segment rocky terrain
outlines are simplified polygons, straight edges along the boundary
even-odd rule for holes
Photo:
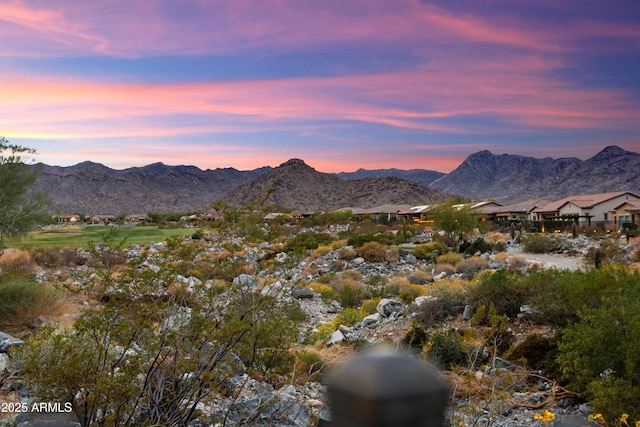
[[[214,233],[206,239],[195,242],[186,237],[185,245],[203,245],[202,258],[227,256],[232,261],[242,262],[252,274],[241,273],[233,279],[233,283],[251,292],[275,296],[277,301],[296,302],[307,316],[299,328],[298,346],[308,346],[324,357],[328,376],[354,354],[358,346],[384,343],[399,346],[428,297],[419,297],[409,304],[396,297],[384,298],[378,303],[375,311],[354,325],[334,327],[325,339],[310,347],[308,343],[309,336],[332,324],[343,309],[338,301],[325,298],[312,285],[330,273],[357,275],[363,283],[376,276],[415,281],[428,288],[470,278],[467,274],[451,268],[429,271],[433,262],[416,258],[409,249],[378,261],[366,260],[351,247],[343,244],[311,252],[298,259],[283,251],[282,245],[265,242],[254,245],[239,237],[222,238]],[[297,426],[323,425],[331,420],[331,411],[327,401],[326,386],[321,379],[312,379],[302,384],[291,382],[277,387],[250,373],[240,360],[231,364],[228,387],[235,392],[199,406],[199,411],[206,416],[225,417],[226,425]],[[553,398],[564,392],[540,373],[536,387],[523,384],[509,391],[509,398],[500,398],[496,401],[457,399],[453,397],[447,410],[450,425],[490,425],[500,427],[512,427],[525,425],[542,426],[543,422],[533,419],[544,410],[552,410],[555,418],[568,426],[587,425],[590,406],[570,396],[562,399]],[[503,254],[489,252],[477,255],[486,261],[484,268],[493,270],[509,266],[521,269],[582,269],[585,255],[598,243],[584,236],[574,239],[571,250],[564,254],[549,255],[524,253],[521,246],[505,235],[492,238],[503,239],[507,245]],[[16,373],[7,352],[13,347],[22,345],[22,340],[0,333],[0,399],[9,402],[30,402],[30,392],[13,379]],[[42,282],[62,282],[69,288],[80,289],[96,280],[96,269],[84,260],[82,265],[39,269],[38,280]],[[163,243],[154,243],[147,246],[133,245],[124,250],[127,259],[142,259],[141,268],[156,272],[167,260],[168,246]],[[539,333],[553,333],[548,327],[537,324],[527,317],[530,308],[522,307],[523,318],[511,319],[509,329],[518,340],[534,330]],[[503,360],[501,367],[476,372],[475,377],[489,381],[502,381],[499,372],[523,373],[514,365]],[[214,281],[204,283],[196,277],[179,275],[174,280],[188,288],[214,286]],[[466,308],[447,320],[447,327],[457,328],[470,325]],[[20,414],[15,420],[16,424],[25,427],[39,417],[51,420],[53,414]],[[298,231],[328,233],[335,236],[350,229],[348,224]],[[412,237],[405,248],[431,241],[432,233],[424,232]],[[627,255],[638,249],[639,243],[632,239],[624,248]],[[79,249],[75,259],[90,260],[92,253]],[[230,244],[243,248],[234,255],[226,252]],[[272,268],[264,269],[264,259],[272,259]],[[76,306],[82,309],[91,303],[87,299]],[[61,419],[71,420],[69,414],[60,414]],[[51,319],[40,319],[38,324],[49,323]],[[169,325],[180,320],[169,320]],[[208,425],[201,422],[192,425]]]

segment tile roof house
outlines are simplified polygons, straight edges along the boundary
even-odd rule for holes
[[[541,220],[570,220],[575,222],[579,225],[590,225],[594,222],[599,223],[610,223],[614,221],[614,215],[617,207],[626,202],[640,201],[640,195],[625,191],[623,192],[617,192],[569,196],[536,209],[534,212],[539,215]]]
[[[504,206],[498,206],[492,207],[487,210],[487,213],[491,215],[491,219],[498,221],[513,221],[517,222],[524,221],[537,221],[541,219],[537,211],[551,202],[545,199],[532,199],[522,202]]]

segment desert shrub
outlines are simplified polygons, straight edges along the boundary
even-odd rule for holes
[[[345,247],[341,248],[338,252],[338,258],[341,260],[345,260],[347,261],[352,260],[357,257],[357,253],[355,249],[354,248],[349,246],[350,247]]]
[[[338,250],[346,246],[347,245],[347,241],[343,239],[338,240],[334,241],[331,244],[331,249],[334,250]]]
[[[387,253],[386,247],[383,244],[373,241],[363,243],[358,249],[357,252],[359,256],[370,262],[380,262],[384,261]]]
[[[513,267],[516,268],[525,268],[528,264],[526,259],[522,256],[518,255],[513,255],[508,258],[508,264]]]
[[[366,281],[366,285],[368,289],[370,294],[374,297],[383,297],[387,296],[387,292],[386,287],[389,281],[389,277],[382,275],[376,274],[370,276]]]
[[[327,245],[321,244],[315,250],[313,255],[316,257],[320,257],[325,255],[329,253],[331,251],[331,247]]]
[[[475,281],[469,292],[469,302],[473,307],[488,306],[493,303],[498,314],[505,314],[511,318],[515,318],[520,311],[520,307],[526,303],[528,295],[522,274],[505,269],[501,269],[494,272],[490,272],[482,273]]]
[[[336,330],[339,326],[343,325],[348,327],[353,326],[361,321],[365,317],[365,313],[362,311],[352,307],[348,307],[342,311],[334,318],[333,325]]]
[[[411,328],[405,335],[401,341],[410,348],[420,350],[429,342],[430,337],[426,330],[419,325],[418,323],[414,322]]]
[[[368,299],[362,302],[361,308],[362,312],[366,315],[375,314],[377,311],[377,307],[382,298],[383,297],[373,297],[375,298]]]
[[[361,246],[369,242],[376,242],[387,246],[396,243],[396,236],[388,234],[358,234],[353,236],[348,239],[347,244],[356,248]]]
[[[9,250],[4,252],[0,257],[0,268],[5,271],[31,271],[31,255],[29,252],[22,250],[18,249],[16,250]]]
[[[447,263],[445,264],[437,264],[434,269],[434,274],[437,275],[444,272],[448,275],[451,275],[456,273],[456,271],[455,266]]]
[[[557,359],[564,379],[572,389],[582,394],[592,402],[596,412],[600,412],[608,419],[616,419],[621,415],[621,411],[628,412],[636,419],[640,416],[638,408],[638,397],[640,393],[640,345],[637,339],[640,334],[640,298],[640,292],[637,285],[632,288],[626,288],[603,300],[600,306],[586,308],[580,311],[579,320],[566,327],[558,347],[559,351]]]
[[[332,334],[336,330],[331,323],[325,323],[319,325],[312,331],[308,337],[307,341],[311,344],[324,343],[330,339]]]
[[[456,271],[463,274],[466,277],[471,279],[478,273],[489,268],[490,263],[487,259],[480,257],[475,256],[466,259],[462,261],[456,265]]]
[[[447,253],[449,248],[445,244],[439,241],[430,243],[417,245],[413,248],[412,252],[414,256],[419,259],[428,259],[426,260],[435,259],[435,254],[440,255]]]
[[[607,300],[635,289],[640,281],[640,272],[632,272],[624,268],[617,268],[610,267],[601,269],[593,269],[586,271],[556,271],[552,270],[533,272],[526,278],[532,286],[538,285],[540,290],[530,296],[528,303],[537,308],[547,322],[555,326],[563,327],[578,320],[580,311],[587,309],[596,309],[602,306]]]
[[[533,333],[526,336],[525,340],[513,348],[509,353],[509,359],[518,362],[523,363],[529,368],[533,370],[542,370],[548,375],[557,373],[557,366],[555,360],[557,355],[558,341],[555,337],[546,337],[539,334]]]
[[[471,255],[478,253],[484,253],[493,251],[493,246],[481,237],[477,237],[477,238],[470,242],[463,242],[459,248],[459,252]]]
[[[398,297],[406,303],[409,304],[415,300],[418,297],[423,295],[426,289],[422,286],[409,283],[404,284],[400,285]]]
[[[358,281],[358,282],[362,280],[362,275],[359,271],[355,270],[346,270],[343,272],[338,276],[337,276],[339,280],[347,280]]]
[[[522,236],[522,240],[525,252],[536,253],[557,253],[565,251],[571,248],[571,243],[563,237],[555,234],[535,233],[532,233]]]
[[[412,272],[407,276],[410,282],[415,284],[424,285],[430,282],[433,278],[432,274],[421,270],[416,270]]]
[[[453,252],[452,252],[447,253],[442,255],[439,255],[437,259],[437,264],[446,264],[450,265],[455,266],[461,261],[462,261],[462,257],[458,254]]]
[[[331,286],[317,282],[311,282],[308,286],[321,296],[322,300],[325,302],[329,302],[336,299],[336,294],[334,290]]]
[[[499,262],[507,262],[509,256],[508,252],[501,251],[494,255],[494,261]]]
[[[65,265],[62,258],[60,251],[58,249],[50,248],[39,248],[32,251],[32,259],[37,265],[49,268],[57,267]]]
[[[365,289],[363,285],[356,283],[341,283],[337,291],[337,298],[341,305],[348,308],[356,307],[360,305],[361,301],[365,298],[367,294]]]
[[[64,308],[65,301],[63,292],[45,284],[41,284],[28,277],[13,277],[9,279],[3,278],[0,282],[0,329],[12,333],[22,333],[32,328],[36,319],[40,316],[60,315]]]
[[[339,272],[344,270],[345,266],[345,265],[344,261],[340,260],[336,260],[329,265],[329,270],[332,272]]]
[[[585,257],[586,263],[592,266],[595,266],[596,251],[600,249],[600,260],[602,265],[627,264],[628,262],[622,246],[620,245],[619,241],[611,239],[602,240],[598,247],[590,247]]]
[[[395,263],[399,260],[400,256],[400,250],[397,246],[393,246],[387,250],[384,259],[385,261],[391,263]]]
[[[324,284],[328,284],[332,282],[335,278],[336,277],[336,273],[334,272],[328,272],[324,274],[317,279],[317,282]]]
[[[429,287],[426,293],[430,298],[422,302],[416,314],[416,320],[422,325],[426,327],[432,327],[442,323],[450,317],[456,316],[463,312],[466,302],[468,284],[461,280],[442,280]]]
[[[291,238],[286,245],[286,252],[301,253],[305,253],[309,250],[315,250],[320,244],[329,245],[332,240],[331,236],[325,233],[303,232]]]
[[[425,353],[429,360],[441,369],[450,369],[454,366],[466,365],[468,363],[467,352],[464,350],[463,339],[456,331],[449,329],[450,330],[436,332],[430,336],[428,343],[425,345],[426,349]]]
[[[304,385],[310,381],[314,381],[322,372],[325,366],[325,362],[318,353],[310,351],[303,351],[295,353],[296,364],[295,362],[295,369],[293,373],[295,376],[294,380],[296,384]]]

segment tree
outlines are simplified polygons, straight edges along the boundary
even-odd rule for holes
[[[30,190],[36,182],[38,175],[35,169],[25,164],[26,156],[35,154],[35,150],[18,145],[10,144],[4,137],[0,137],[0,255],[5,251],[5,238],[11,236],[24,236],[41,217],[41,210],[47,201],[43,194],[31,194]]]
[[[468,204],[462,204],[455,201],[441,204],[436,206],[429,212],[429,216],[434,222],[434,227],[445,232],[451,239],[453,246],[457,246],[464,235],[469,233],[479,225],[477,219],[473,214]]]

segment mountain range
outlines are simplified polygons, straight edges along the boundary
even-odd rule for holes
[[[575,194],[620,191],[640,192],[640,155],[615,146],[610,146],[585,161],[575,158],[537,158],[506,154],[495,155],[485,150],[472,154],[450,174],[420,169],[405,170],[393,169],[363,170],[334,174],[319,172],[298,159],[292,159],[275,168],[267,167],[244,171],[228,168],[202,170],[194,166],[172,166],[156,163],[147,166],[116,170],[97,163],[87,162],[67,167],[40,165],[40,176],[35,189],[48,195],[52,201],[52,210],[58,213],[111,214],[142,214],[150,212],[183,212],[205,210],[216,200],[224,200],[231,204],[238,205],[268,197],[264,202],[280,209],[297,209],[305,211],[329,210],[344,207],[370,207],[385,204],[431,204],[455,195],[475,200],[494,199],[502,203],[518,202],[533,198],[557,199]]]

